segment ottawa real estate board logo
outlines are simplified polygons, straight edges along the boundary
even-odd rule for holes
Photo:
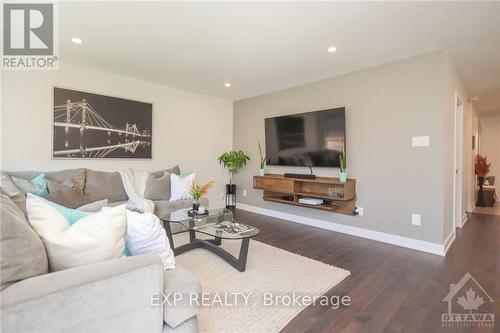
[[[448,312],[442,314],[442,326],[447,327],[459,327],[463,328],[478,327],[495,327],[495,318],[493,300],[489,294],[485,291],[474,277],[468,272],[456,283],[450,284],[450,292],[444,297],[443,302],[447,303]]]
[[[57,4],[49,2],[22,3],[20,2],[2,2],[3,31],[2,38],[2,60],[1,65],[3,70],[49,70],[58,69],[58,47]]]

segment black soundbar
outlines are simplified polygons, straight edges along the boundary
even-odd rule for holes
[[[291,178],[308,179],[314,179],[317,177],[313,174],[301,174],[289,173],[285,173],[284,176],[286,178]]]

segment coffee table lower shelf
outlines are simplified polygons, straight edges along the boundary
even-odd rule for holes
[[[235,257],[220,247],[222,240],[220,237],[214,237],[214,239],[202,239],[196,238],[196,230],[189,230],[172,233],[169,223],[164,223],[165,229],[170,242],[170,244],[175,256],[194,249],[201,248],[208,250],[223,259],[238,271],[243,272],[246,270],[246,266],[249,246],[249,238],[240,239],[242,241],[238,258]],[[184,244],[177,247],[174,246],[173,235],[186,232],[189,232],[189,243]]]

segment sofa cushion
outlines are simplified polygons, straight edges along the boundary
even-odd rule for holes
[[[82,190],[74,194],[79,194],[79,197],[75,197],[75,201],[79,202],[83,204],[85,200],[83,196],[83,189],[85,182],[85,168],[80,168],[78,169],[68,169],[56,171],[46,172],[45,173],[49,195],[48,200],[57,202],[63,205],[68,204],[69,200],[70,200],[69,193],[60,193],[51,195],[51,184],[48,180],[52,181],[53,188],[58,184],[63,184],[69,180],[79,188]],[[2,172],[2,184],[6,180],[10,180],[10,183],[15,185],[12,181],[10,176],[26,179],[32,179],[43,172],[39,171],[15,171],[13,172]],[[15,196],[8,194],[8,195],[14,202],[25,214],[27,217],[26,208],[26,200],[24,194],[19,194]],[[4,187],[4,192],[9,192]],[[59,197],[64,195],[64,199]],[[61,190],[61,188],[57,188],[57,190]]]
[[[63,183],[69,179],[73,179],[82,189],[84,187],[85,177],[85,168],[79,168],[77,169],[66,169],[62,170],[45,172],[46,178],[55,181],[59,183]],[[6,172],[11,176],[13,176],[25,179],[32,179],[43,172],[41,171],[17,171],[13,172]]]
[[[23,213],[27,217],[26,208],[26,199],[24,194],[21,189],[18,188],[12,180],[11,176],[5,172],[0,172],[0,188],[2,193],[10,198]]]
[[[1,214],[0,223],[0,268],[1,272],[0,276],[1,290],[13,283],[20,280],[47,273],[48,271],[48,261],[46,252],[43,243],[36,233],[30,226],[25,218],[22,211],[5,195],[1,195],[0,208]]]
[[[166,302],[164,306],[164,320],[170,327],[174,328],[193,317],[200,311],[200,307],[194,302],[190,302],[190,295],[198,293],[198,299],[202,291],[199,280],[186,268],[178,264],[174,270],[169,270],[164,272],[164,294],[167,295],[177,293],[181,293],[183,299],[175,304]]]
[[[84,190],[84,194],[87,202],[93,202],[106,199],[110,202],[125,201],[129,199],[125,191],[121,177],[119,172],[107,172],[97,171],[86,169],[86,178]]]
[[[125,248],[125,238],[127,219],[125,206],[123,205],[92,214],[83,212],[78,213],[87,215],[76,220],[72,226],[69,221],[54,204],[42,198],[28,194],[27,201],[27,207],[29,222],[42,239],[47,250],[50,270],[55,271],[120,257],[122,256]]]
[[[175,328],[173,328],[166,324],[163,327],[162,333],[180,333],[185,332],[183,333],[199,332],[198,322],[197,317],[192,317],[192,318],[186,321],[179,325]]]
[[[80,186],[77,180],[71,178],[62,183],[59,183],[53,180],[47,179],[48,194],[43,197],[50,201],[69,208],[75,208],[79,207],[85,203],[85,199],[83,193],[83,187]]]
[[[173,201],[189,199],[193,199],[191,192],[192,187],[195,183],[195,179],[196,173],[190,173],[188,174],[180,175],[170,174],[171,180],[171,194],[170,201]]]
[[[155,213],[159,218],[164,219],[168,219],[171,212],[185,208],[190,208],[193,204],[193,199],[185,199],[187,200],[168,201],[162,200],[158,201],[154,201],[155,207]],[[203,206],[208,207],[208,199],[204,197],[200,199],[200,205]]]
[[[127,248],[131,256],[146,254],[157,254],[162,260],[164,269],[175,269],[175,261],[174,254],[172,250],[165,230],[162,223],[158,217],[151,213],[140,213],[129,210],[127,210]]]
[[[86,212],[97,212],[102,210],[102,208],[107,207],[109,207],[109,204],[107,199],[102,199],[104,200],[101,200],[83,205],[77,208],[77,210],[78,210]]]
[[[83,189],[85,182],[85,168],[79,168],[77,169],[68,169],[56,171],[46,172],[47,179],[55,181],[59,183],[63,183],[68,180],[71,179],[75,182],[77,186]]]
[[[178,165],[175,166],[165,170],[166,172],[171,173],[178,175],[182,174],[181,173],[180,168]]]
[[[17,187],[21,189],[24,194],[30,193],[41,196],[44,196],[48,194],[46,178],[45,174],[42,173],[30,180],[25,179],[13,176],[11,177],[13,181],[17,186]]]
[[[180,174],[180,169],[178,165],[171,168],[164,170],[160,170],[156,172],[152,172],[149,177],[147,183],[144,195],[145,198],[151,200],[169,200],[171,195],[171,187],[170,174],[172,173],[178,175]]]
[[[32,179],[42,173],[41,171],[16,171],[12,172],[11,171],[7,172],[9,176],[13,176],[25,179]]]
[[[155,175],[151,174],[148,179],[144,195],[145,198],[151,200],[169,200],[171,195],[171,188],[170,173],[165,173],[163,176],[157,177]]]

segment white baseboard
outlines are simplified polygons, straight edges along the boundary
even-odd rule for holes
[[[462,217],[461,224],[460,228],[461,227],[463,227],[468,220],[467,215],[465,212]]]
[[[445,255],[445,246],[441,244],[424,241],[382,232],[345,225],[323,220],[305,217],[264,208],[254,206],[241,203],[237,203],[237,208],[239,209],[290,221],[315,227],[342,233],[369,239],[416,250],[443,256]]]
[[[446,254],[454,241],[456,238],[456,232],[454,229],[448,236],[444,242],[444,253]]]

